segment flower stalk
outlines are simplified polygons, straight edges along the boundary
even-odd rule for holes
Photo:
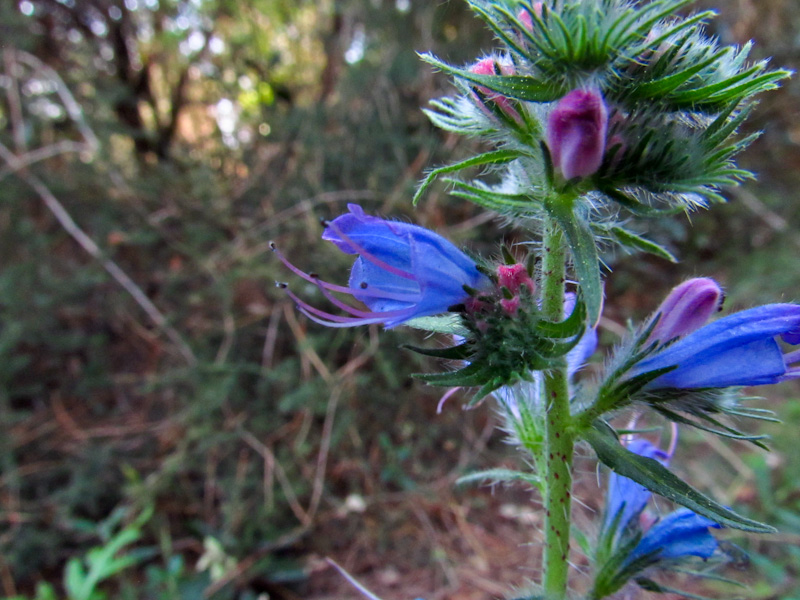
[[[572,468],[574,442],[572,427],[566,357],[560,365],[547,372],[544,378],[545,434],[545,541],[543,565],[544,577],[543,588],[548,599],[559,600],[566,597],[568,580],[571,516]],[[543,309],[547,317],[558,321],[563,310],[566,273],[567,249],[563,234],[554,218],[546,220],[543,244],[542,269]]]

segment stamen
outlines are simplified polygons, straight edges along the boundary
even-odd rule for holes
[[[393,266],[386,263],[369,252],[360,245],[353,241],[350,237],[343,233],[339,227],[334,224],[334,222],[330,222],[328,226],[333,230],[335,234],[355,249],[358,254],[373,264],[397,276],[414,281],[416,278],[413,274]]]
[[[462,388],[460,387],[453,387],[448,390],[442,397],[439,402],[437,406],[436,414],[441,414],[443,406],[448,399]]]
[[[670,460],[673,456],[677,446],[678,436],[679,430],[677,425],[675,422],[671,422],[671,438],[669,446],[667,450],[667,456]]]
[[[800,361],[800,350],[796,350],[783,355],[785,364],[788,365]]]
[[[305,301],[301,299],[289,289],[286,287],[286,293],[297,305],[300,310],[305,314],[311,313],[328,320],[339,323],[350,323],[356,321],[360,321],[363,319],[357,319],[335,315],[312,306]]]
[[[345,322],[331,321],[316,317],[308,312],[307,310],[298,306],[298,310],[308,318],[313,321],[324,326],[332,328],[346,328],[372,324],[384,323],[384,319],[353,319],[350,321]],[[341,319],[343,317],[337,317]]]
[[[321,286],[332,291],[354,295],[357,293],[361,296],[379,299],[394,300],[415,303],[421,299],[421,294],[411,294],[395,293],[382,290],[361,289],[356,290],[348,286],[343,286],[326,282],[311,274],[306,273],[291,263],[276,246],[274,242],[270,242],[270,248],[284,265],[297,275],[307,281]]]
[[[790,369],[781,377],[781,381],[792,379],[800,379],[800,367],[796,367],[791,369]]]
[[[384,323],[389,320],[398,319],[405,319],[413,316],[414,311],[414,307],[395,311],[364,313],[365,317],[345,317],[337,315],[324,311],[313,306],[301,299],[289,289],[287,285],[286,292],[288,296],[295,302],[299,310],[309,318],[316,322],[329,327],[351,327],[376,323]]]

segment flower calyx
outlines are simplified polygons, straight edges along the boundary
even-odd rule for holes
[[[583,301],[578,296],[570,314],[562,321],[553,322],[543,316],[535,282],[529,267],[520,263],[498,265],[492,270],[483,270],[495,286],[490,291],[474,293],[463,306],[451,308],[461,310],[465,334],[457,345],[443,349],[409,348],[419,353],[440,358],[463,361],[461,368],[453,372],[415,375],[433,385],[452,387],[479,387],[471,405],[499,388],[523,381],[532,381],[534,372],[547,370],[561,364],[566,356],[579,342],[586,328],[586,310]]]

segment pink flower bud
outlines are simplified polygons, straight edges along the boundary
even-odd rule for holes
[[[511,65],[506,65],[498,64],[494,58],[487,57],[480,60],[470,67],[470,72],[479,75],[514,75],[514,70]],[[518,112],[512,107],[511,102],[508,98],[489,89],[483,86],[477,86],[476,88],[484,97],[486,101],[491,101],[495,103],[508,115],[515,119],[518,123],[522,121]],[[482,107],[487,112],[491,112],[484,107]]]
[[[522,9],[518,14],[517,18],[521,21],[528,31],[533,31],[533,25],[531,13],[528,9]],[[542,12],[542,2],[534,2],[531,8],[532,12],[537,16],[541,18]]]
[[[515,296],[510,299],[501,299],[500,304],[503,309],[508,315],[512,316],[516,316],[521,302],[519,296]]]
[[[497,267],[498,285],[506,288],[514,295],[518,294],[523,286],[527,286],[531,294],[535,289],[535,283],[528,273],[525,265],[519,263],[511,265],[501,265]]]
[[[712,315],[720,309],[724,298],[723,291],[715,281],[709,278],[695,278],[687,281],[674,288],[663,302],[657,311],[658,321],[650,335],[649,341],[658,341],[663,343],[675,338],[686,336],[705,325]]]
[[[549,116],[547,132],[547,144],[551,154],[554,166],[568,180],[577,177],[585,177],[593,174],[600,168],[605,150],[608,127],[608,110],[600,93],[592,90],[573,90],[559,101]]]

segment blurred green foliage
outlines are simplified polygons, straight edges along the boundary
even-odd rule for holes
[[[426,168],[462,157],[463,149],[429,125],[419,108],[447,91],[450,84],[419,61],[415,51],[431,51],[452,63],[468,63],[492,46],[490,36],[462,3],[389,0],[16,0],[0,3],[0,141],[7,152],[0,160],[0,582],[2,595],[35,594],[37,583],[63,598],[62,569],[105,538],[101,526],[119,506],[131,517],[153,506],[154,516],[141,526],[142,546],[153,551],[113,579],[120,598],[195,598],[212,588],[215,598],[254,598],[263,591],[280,597],[287,584],[303,579],[299,558],[317,550],[312,533],[351,495],[410,489],[454,469],[463,440],[460,414],[431,420],[437,395],[409,381],[408,373],[425,369],[413,355],[395,350],[414,332],[343,331],[309,325],[272,283],[289,275],[268,252],[272,238],[293,261],[338,282],[347,277],[348,260],[326,249],[317,218],[337,215],[348,201],[362,202],[371,212],[411,216],[409,197]],[[733,195],[735,202],[704,215],[652,223],[652,235],[686,261],[678,267],[639,257],[607,257],[617,268],[607,287],[612,319],[647,313],[657,302],[642,292],[667,287],[690,272],[718,275],[728,283],[733,303],[798,298],[796,190],[800,177],[800,126],[795,119],[800,86],[795,80],[765,100],[758,113],[764,135],[746,156],[747,167],[763,173],[761,182]],[[727,2],[720,21],[725,44],[755,38],[759,52],[790,68],[800,66],[800,22],[791,0]],[[478,219],[472,208],[443,200],[443,189],[435,188],[412,218],[484,252],[497,252],[500,226]],[[158,323],[63,226],[32,181],[39,181],[108,259],[129,276],[165,321]],[[208,552],[203,540],[213,539],[237,567],[216,579],[194,567]],[[776,489],[772,506],[797,514],[796,497]],[[308,299],[322,301],[314,285],[298,289]],[[775,477],[793,481],[788,460]]]

